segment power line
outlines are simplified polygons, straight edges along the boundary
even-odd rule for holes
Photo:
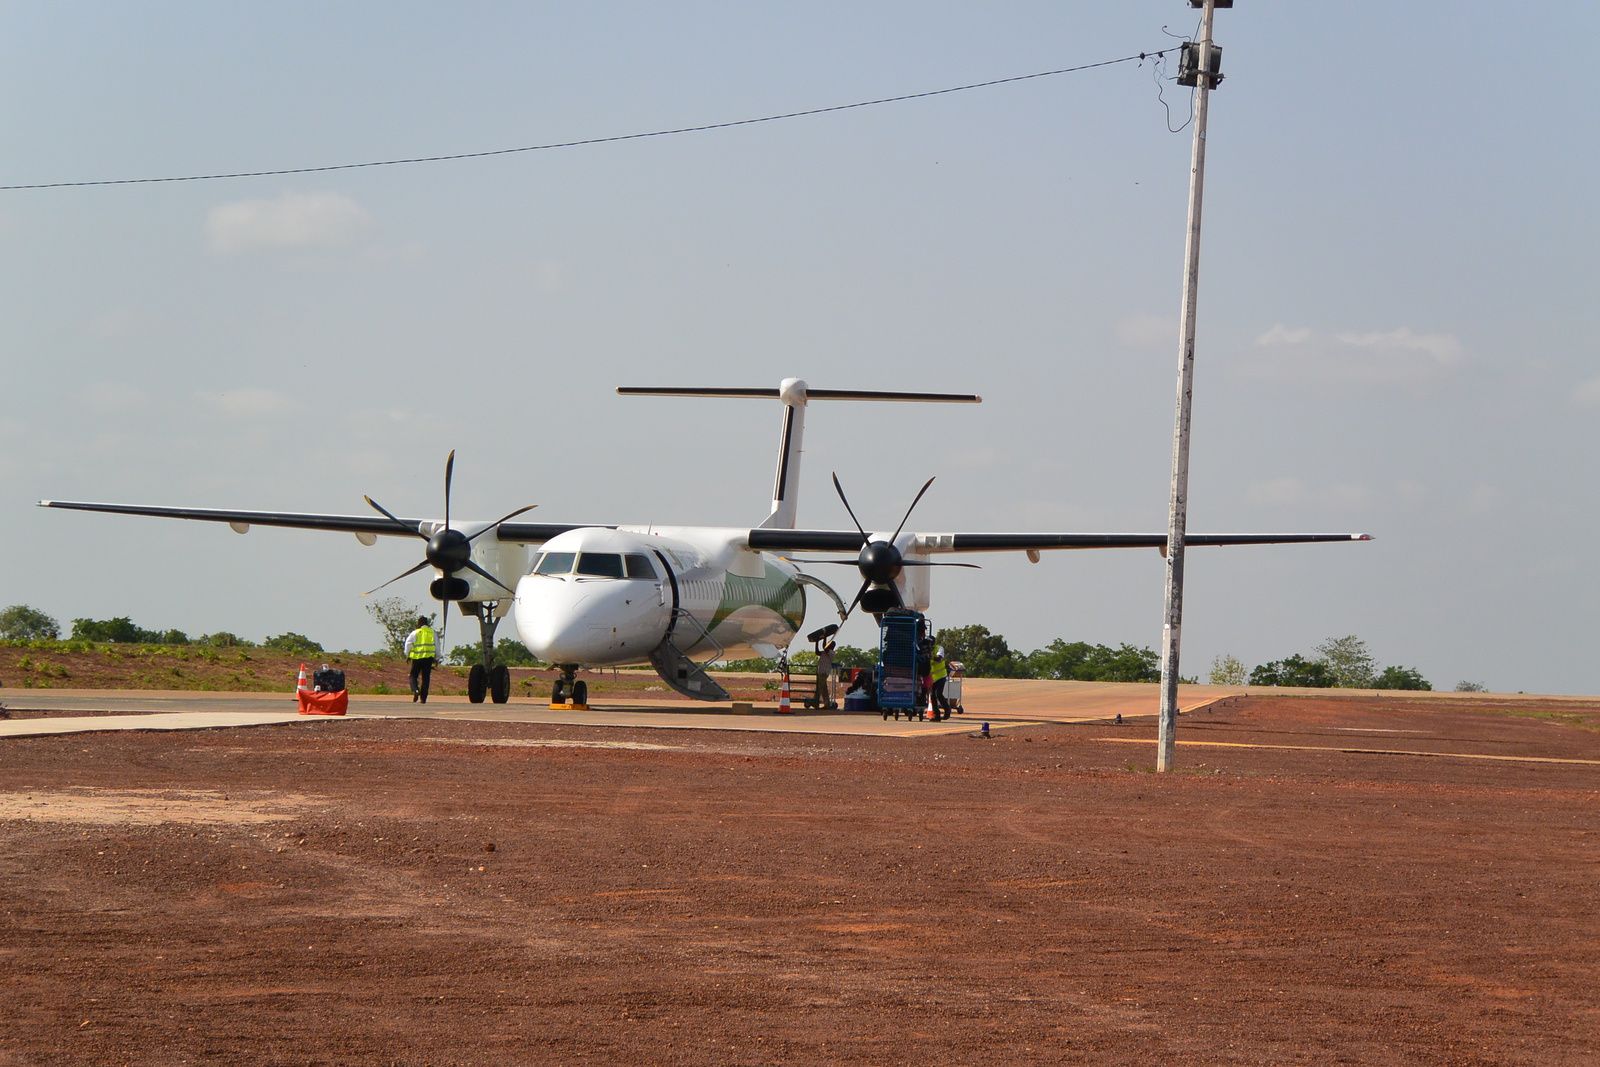
[[[473,159],[541,151],[546,151],[719,130],[839,112],[938,96],[1061,75],[1160,57],[1177,49],[1167,48],[1103,61],[933,90],[752,118],[659,130],[510,148],[317,166],[289,167],[263,170],[174,176],[68,181],[0,185],[0,191],[10,191],[187,182],[317,173]]]

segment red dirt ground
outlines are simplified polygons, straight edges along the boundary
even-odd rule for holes
[[[1150,774],[1149,726],[1051,726],[910,740],[376,719],[175,734],[90,734],[0,741],[0,1064],[240,1062],[279,1063],[1427,1063],[1600,1063],[1600,763],[1542,763],[1339,751],[1354,748],[1600,760],[1600,708],[1562,703],[1559,717],[1443,701],[1254,697],[1182,719],[1181,740],[1318,747],[1321,751],[1180,746],[1178,774]]]

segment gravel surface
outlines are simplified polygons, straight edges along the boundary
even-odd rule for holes
[[[98,734],[5,740],[0,754],[0,1064],[241,1062],[310,1064],[453,1063],[1478,1063],[1600,1063],[1600,730],[1600,708],[1567,702],[1547,717],[1536,707],[1250,697],[1182,720],[1180,749],[1178,773],[1155,777],[1151,725],[1036,727],[918,739],[631,730],[443,721],[347,721],[177,734]]]

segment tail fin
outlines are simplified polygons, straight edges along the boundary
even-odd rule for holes
[[[978,395],[892,391],[810,389],[802,379],[785,378],[777,389],[666,387],[618,387],[617,394],[689,397],[779,399],[784,409],[771,511],[759,527],[765,529],[792,529],[796,526],[801,447],[807,402],[812,399],[905,402],[976,403],[982,400]]]

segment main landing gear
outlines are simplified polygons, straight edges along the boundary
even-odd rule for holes
[[[495,615],[496,603],[473,603],[472,612],[479,622],[483,661],[470,667],[467,683],[469,702],[476,704],[484,702],[486,695],[491,696],[494,704],[504,704],[510,700],[511,684],[508,666],[493,664],[493,643],[495,631],[500,620]]]
[[[575,679],[577,665],[558,665],[561,674],[553,683],[550,701],[551,705],[564,704],[587,705],[587,686],[585,681]]]

